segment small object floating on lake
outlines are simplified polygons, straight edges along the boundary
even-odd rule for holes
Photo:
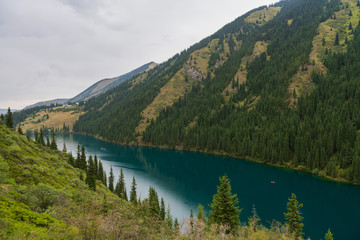
[[[275,184],[275,181],[270,181],[270,183]]]

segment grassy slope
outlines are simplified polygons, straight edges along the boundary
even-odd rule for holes
[[[172,234],[167,228],[151,217],[146,206],[135,206],[131,203],[122,200],[113,194],[98,181],[96,192],[90,191],[84,181],[80,180],[80,170],[74,168],[66,162],[67,155],[57,151],[53,151],[46,147],[40,146],[13,131],[7,129],[4,125],[0,125],[0,239],[116,239],[132,238],[136,239],[161,238]]]
[[[24,132],[27,130],[38,130],[41,128],[45,127],[49,129],[62,129],[64,124],[67,126],[70,126],[71,131],[74,124],[84,112],[83,113],[82,109],[76,106],[71,107],[56,107],[49,109],[40,110],[39,112],[34,115],[30,115],[25,121],[20,123],[20,125]],[[48,114],[49,118],[46,118]]]
[[[293,105],[295,100],[297,101],[299,96],[306,94],[311,92],[315,86],[312,80],[311,74],[314,71],[320,72],[326,74],[327,70],[323,63],[324,56],[327,48],[330,53],[346,52],[347,46],[345,43],[346,36],[350,42],[353,38],[352,30],[349,30],[350,21],[354,30],[357,26],[360,15],[360,9],[357,5],[357,0],[341,0],[342,4],[339,11],[335,13],[336,19],[332,18],[321,23],[318,28],[318,35],[316,35],[312,43],[313,47],[309,57],[309,62],[307,65],[307,71],[303,71],[301,65],[297,73],[291,80],[288,90],[290,97],[290,104]],[[337,32],[339,34],[340,46],[334,46],[334,43]],[[325,39],[325,45],[321,42]],[[295,89],[296,97],[293,94]],[[352,16],[349,15],[351,9]]]

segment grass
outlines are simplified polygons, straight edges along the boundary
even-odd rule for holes
[[[63,107],[61,106],[42,110],[34,115],[30,116],[21,123],[20,124],[24,132],[28,130],[39,130],[44,127],[51,129],[62,129],[64,124],[67,126],[70,126],[70,130],[72,130],[73,125],[79,118],[84,113],[81,108],[75,105],[70,107]]]
[[[267,51],[267,46],[268,48],[269,43],[263,41],[259,41],[254,44],[254,46],[253,53],[249,56],[245,56],[242,60],[241,64],[234,78],[234,79],[239,81],[239,85],[234,88],[232,88],[232,81],[230,81],[229,85],[224,89],[223,93],[222,93],[226,101],[228,101],[231,95],[235,93],[240,85],[246,81],[247,76],[247,72],[246,65],[251,62],[258,56]]]
[[[302,66],[299,67],[299,71],[293,77],[289,86],[288,91],[290,98],[290,105],[295,105],[295,101],[302,95],[311,92],[315,86],[311,77],[312,72],[316,71],[326,75],[327,70],[323,63],[323,58],[325,57],[326,49],[332,53],[346,52],[347,46],[345,43],[346,36],[349,42],[353,37],[352,31],[349,28],[350,21],[354,30],[356,28],[360,17],[360,9],[357,5],[357,0],[342,0],[342,5],[340,5],[340,11],[335,13],[336,19],[331,18],[320,24],[318,28],[318,33],[314,38],[312,43],[313,47],[309,57],[309,62],[306,66],[308,70],[303,72]],[[339,46],[334,46],[336,35],[338,33],[340,42]],[[348,16],[351,9],[352,16]],[[296,97],[292,94],[296,91]],[[325,44],[323,44],[323,39],[325,39]]]
[[[268,7],[261,10],[255,12],[249,15],[245,20],[251,23],[255,23],[259,25],[262,25],[267,22],[271,20],[278,14],[281,9],[281,7]]]
[[[146,203],[137,205],[124,201],[108,190],[100,181],[96,181],[96,191],[91,191],[79,174],[86,175],[84,171],[73,167],[67,163],[68,154],[37,144],[0,123],[0,239],[110,239],[156,239],[175,238],[175,232],[150,214],[150,209]]]

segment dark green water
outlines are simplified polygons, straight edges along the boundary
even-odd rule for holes
[[[305,236],[310,236],[313,240],[323,238],[329,227],[334,235],[334,239],[360,239],[360,187],[326,181],[304,173],[276,168],[238,159],[181,151],[157,149],[153,148],[122,146],[102,141],[89,136],[77,135],[59,135],[58,140],[58,145],[61,149],[65,140],[68,151],[72,151],[75,156],[77,144],[84,144],[88,154],[96,154],[102,161],[107,173],[112,165],[117,180],[121,166],[124,170],[128,193],[133,176],[135,176],[138,186],[138,193],[142,199],[147,197],[149,185],[155,187],[159,194],[171,206],[173,216],[179,219],[189,217],[191,208],[196,209],[199,202],[207,207],[216,191],[219,176],[227,174],[232,182],[232,191],[238,195],[239,205],[243,210],[239,219],[244,223],[251,214],[252,205],[255,205],[258,214],[262,219],[261,223],[268,226],[273,219],[284,222],[283,214],[286,210],[286,203],[291,193],[295,193],[299,201],[304,204],[303,211]],[[275,181],[274,185],[271,181]]]

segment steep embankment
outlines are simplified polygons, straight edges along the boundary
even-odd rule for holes
[[[91,191],[83,179],[84,171],[74,168],[67,163],[68,155],[37,144],[0,124],[0,239],[7,239],[146,239],[160,239],[173,235],[172,230],[151,216],[147,205],[136,206],[119,198],[108,190],[99,180],[96,184],[96,191]]]

